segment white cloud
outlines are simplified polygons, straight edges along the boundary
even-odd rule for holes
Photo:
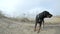
[[[24,12],[25,13],[28,15],[29,14],[33,14],[34,15],[39,13],[45,10],[49,11],[50,12],[54,15],[58,14],[58,12],[60,16],[59,10],[60,12],[60,4],[59,0],[0,0],[0,10],[1,10],[5,13],[11,16],[18,16],[20,14],[21,16]],[[56,12],[57,12],[57,13],[56,14]]]

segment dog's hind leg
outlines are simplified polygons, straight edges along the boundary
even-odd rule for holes
[[[40,23],[39,24],[39,28],[37,33],[39,33],[41,29],[42,22]]]
[[[37,23],[37,21],[35,24],[34,31],[36,31]]]

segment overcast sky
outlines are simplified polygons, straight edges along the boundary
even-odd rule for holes
[[[7,15],[8,16],[23,16],[24,12],[26,15],[27,16],[34,16],[39,13],[45,10],[49,11],[51,14],[56,15],[60,15],[60,0],[0,0],[0,10],[4,12],[3,13]]]

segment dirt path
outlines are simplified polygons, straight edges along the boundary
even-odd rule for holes
[[[0,34],[36,34],[38,33],[33,31],[34,29],[34,24],[28,23],[15,22],[8,19],[2,18],[4,19],[0,19]],[[49,24],[50,25],[46,24],[44,28],[39,34],[60,34],[60,24],[51,24],[53,25]]]

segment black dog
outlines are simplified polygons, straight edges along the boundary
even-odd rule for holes
[[[40,32],[41,26],[43,22],[43,28],[44,26],[44,18],[51,18],[52,17],[52,13],[51,15],[48,11],[43,11],[43,12],[38,14],[37,16],[36,14],[36,20],[35,27],[34,31],[36,31],[37,22],[39,24],[39,28],[38,33]]]

